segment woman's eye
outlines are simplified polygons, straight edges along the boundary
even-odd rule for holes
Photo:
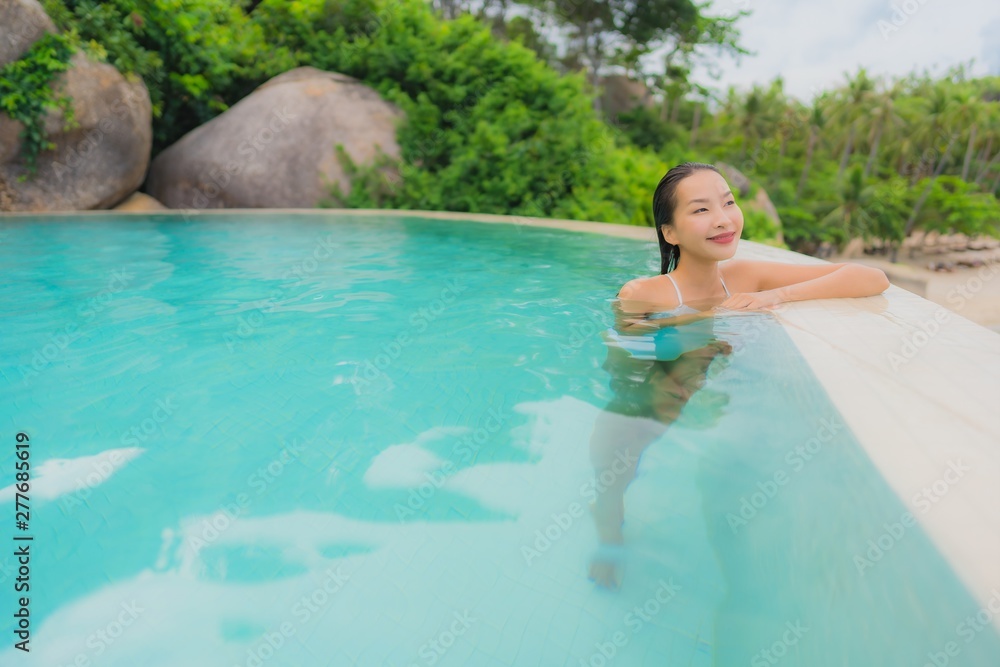
[[[726,206],[735,204],[735,202],[734,200],[730,200],[726,202]]]
[[[696,210],[695,209],[694,213],[699,213],[703,211],[707,211],[707,209],[705,208],[700,208]]]

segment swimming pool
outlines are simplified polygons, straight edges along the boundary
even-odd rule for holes
[[[0,494],[5,537],[30,535],[30,655],[15,650],[17,561],[12,546],[1,561],[5,607],[3,665],[475,665],[997,665],[1000,639],[983,611],[869,460],[782,328],[766,313],[717,318],[712,335],[732,346],[668,429],[649,440],[625,500],[625,572],[621,591],[600,590],[586,578],[596,532],[586,508],[596,489],[589,449],[595,424],[614,395],[601,332],[610,324],[609,299],[626,278],[655,271],[655,252],[635,241],[544,229],[395,217],[224,214],[199,217],[15,218],[3,222],[0,373]],[[16,432],[30,436],[31,529],[15,529]],[[967,474],[960,461],[939,473],[946,486]],[[651,421],[618,415],[616,430]]]

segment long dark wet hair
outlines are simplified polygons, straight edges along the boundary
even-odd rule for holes
[[[676,197],[676,190],[679,183],[685,178],[698,171],[709,170],[722,174],[715,166],[707,163],[685,162],[672,168],[662,177],[653,194],[653,213],[661,259],[661,275],[673,271],[679,261],[680,253],[680,248],[667,242],[664,237],[662,229],[663,225],[673,225],[674,212],[677,204]]]

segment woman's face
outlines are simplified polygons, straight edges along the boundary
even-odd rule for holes
[[[663,227],[664,238],[669,242],[682,248],[682,255],[693,255],[718,261],[734,256],[744,223],[742,211],[736,204],[729,186],[721,175],[711,170],[699,170],[678,183],[675,194],[676,203],[673,224]],[[715,236],[719,240],[710,240]]]

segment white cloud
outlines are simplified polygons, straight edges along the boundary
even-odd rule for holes
[[[106,481],[129,461],[144,452],[141,448],[132,447],[106,450],[97,454],[68,459],[50,458],[34,468],[31,483],[31,494],[34,499],[52,500],[62,495],[95,488]],[[0,501],[6,502],[15,499],[17,491],[16,483],[0,489]],[[80,501],[87,496],[81,494]]]
[[[743,35],[741,43],[758,55],[745,57],[739,64],[727,57],[721,64],[722,76],[715,86],[721,92],[730,84],[745,89],[756,83],[766,84],[779,75],[784,76],[786,91],[804,100],[812,99],[813,89],[824,90],[842,84],[845,73],[853,73],[864,66],[872,76],[896,76],[927,69],[933,74],[941,74],[950,67],[975,58],[972,74],[1000,73],[1000,3],[987,0],[846,0],[836,3],[813,3],[791,0],[716,0],[710,11],[714,14],[746,8],[753,14],[737,23]],[[698,70],[699,78],[705,79],[705,70]]]

